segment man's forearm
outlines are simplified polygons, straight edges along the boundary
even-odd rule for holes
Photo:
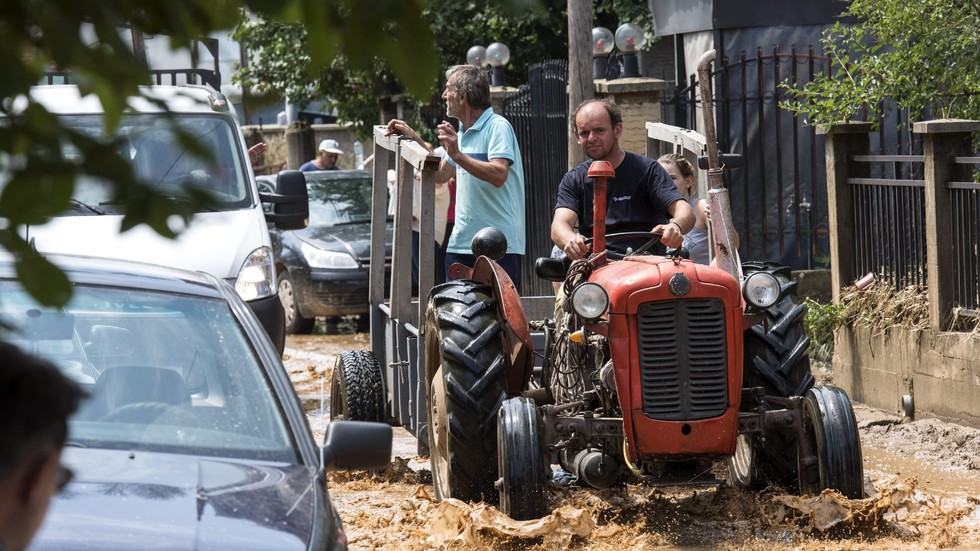
[[[487,182],[499,188],[503,186],[506,181],[508,170],[508,160],[500,159],[504,162],[494,162],[497,160],[485,161],[480,161],[462,152],[458,152],[452,157],[458,166],[462,168],[471,175],[479,179]]]

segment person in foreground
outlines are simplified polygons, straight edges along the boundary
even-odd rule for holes
[[[26,354],[11,344],[0,341],[0,420],[0,489],[0,551],[19,551],[26,548],[41,524],[54,494],[61,490],[71,479],[71,471],[61,464],[61,452],[67,438],[67,420],[78,408],[85,395],[84,391],[47,361]]]
[[[446,151],[436,175],[436,182],[445,182],[454,176],[456,184],[455,223],[447,245],[446,268],[457,262],[472,267],[476,259],[469,248],[474,235],[484,227],[494,227],[502,231],[507,240],[507,253],[497,262],[509,275],[518,291],[521,287],[521,262],[525,249],[524,175],[521,154],[514,131],[507,119],[494,113],[491,108],[489,83],[486,70],[470,65],[459,65],[448,69],[446,86],[443,96],[447,103],[447,116],[459,119],[459,128],[445,121],[437,126],[437,136]],[[394,119],[387,124],[387,134],[399,133],[426,147],[425,142],[405,121]]]
[[[622,131],[622,116],[618,107],[609,99],[591,99],[580,104],[571,116],[574,131],[578,142],[589,160],[569,171],[560,182],[551,230],[552,241],[570,258],[574,260],[585,257],[591,250],[585,239],[593,237],[593,185],[587,174],[593,161],[608,161],[616,172],[607,182],[606,234],[636,231],[662,234],[660,241],[649,251],[655,254],[664,254],[667,247],[680,247],[687,232],[695,226],[695,214],[662,166],[655,160],[623,150],[619,142]],[[607,249],[621,253],[637,249],[649,240],[641,237],[607,241]]]

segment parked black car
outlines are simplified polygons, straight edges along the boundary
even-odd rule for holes
[[[323,447],[317,445],[280,357],[255,315],[228,283],[208,274],[114,260],[52,256],[52,260],[66,272],[74,287],[67,307],[54,309],[38,305],[21,287],[9,258],[0,258],[0,337],[31,353],[45,357],[89,391],[90,397],[69,421],[69,436],[61,460],[76,474],[72,482],[54,499],[48,514],[31,550],[232,549],[322,550],[346,548],[346,538],[327,491],[326,471],[339,468],[378,468],[390,464],[391,426],[375,423],[329,423]]]
[[[367,314],[369,310],[368,295],[372,178],[371,172],[352,170],[303,172],[307,179],[310,217],[308,227],[300,230],[282,231],[269,226],[277,269],[279,297],[285,309],[287,333],[310,333],[317,317],[335,317],[356,314]],[[389,219],[386,232],[386,280],[390,280],[393,222]],[[270,189],[274,182],[273,177],[261,176],[258,180],[260,190]]]

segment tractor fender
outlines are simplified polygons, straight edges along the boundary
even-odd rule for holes
[[[508,363],[505,376],[508,395],[518,395],[527,388],[533,371],[534,359],[534,350],[528,322],[518,292],[507,272],[496,262],[485,256],[478,256],[473,269],[456,263],[450,269],[450,278],[455,279],[467,279],[489,285],[497,301],[498,309],[497,315],[502,328],[501,335],[504,353]]]

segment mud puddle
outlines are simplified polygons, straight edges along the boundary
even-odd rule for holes
[[[730,487],[666,488],[637,483],[602,491],[552,484],[548,494],[554,513],[542,519],[517,523],[488,505],[435,500],[427,460],[416,456],[417,441],[403,429],[395,428],[394,460],[387,471],[375,473],[331,473],[330,496],[342,517],[352,549],[509,549],[543,550],[562,549],[631,550],[635,549],[856,550],[980,549],[980,512],[977,507],[980,490],[980,431],[935,420],[905,421],[894,415],[857,404],[855,410],[861,432],[868,498],[850,501],[831,492],[813,497],[792,496],[773,489],[753,493]],[[339,351],[369,348],[366,333],[288,337],[285,363],[319,440],[329,418],[329,375]]]

